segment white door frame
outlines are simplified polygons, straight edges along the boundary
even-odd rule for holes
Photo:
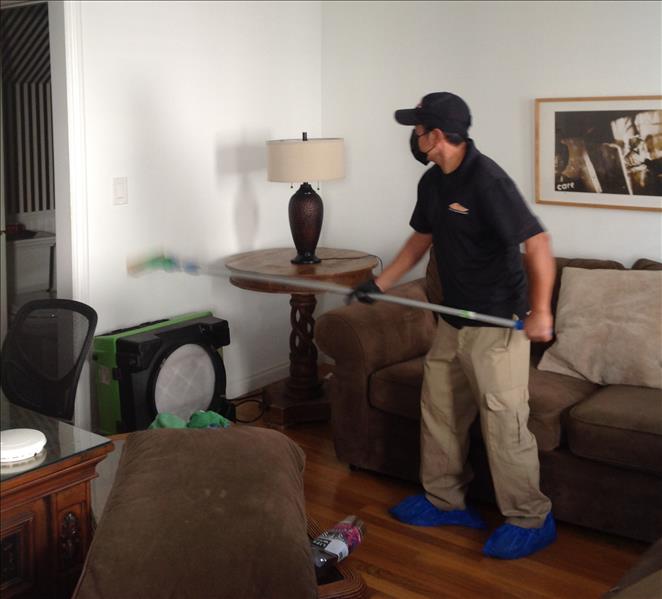
[[[4,160],[4,135],[0,135],[0,237],[0,307],[0,343],[0,347],[4,340],[6,335],[8,324],[7,285],[7,249],[5,229],[5,199],[4,195],[5,183]],[[2,100],[2,85],[0,84],[0,124],[4,121],[3,117]],[[2,80],[2,64],[0,61],[0,83]]]
[[[57,250],[58,296],[89,303],[89,267],[88,222],[84,89],[82,43],[82,4],[79,0],[60,1],[49,1],[49,19],[51,38],[51,55],[53,110],[53,135],[55,162],[56,228]]]
[[[88,208],[86,151],[82,19],[83,3],[77,0],[58,1],[48,1],[51,59],[53,116],[54,180],[56,204],[56,249],[57,297],[69,298],[90,304],[89,282]],[[91,431],[91,401],[89,369],[86,365],[83,369],[78,387],[74,418],[75,424]]]

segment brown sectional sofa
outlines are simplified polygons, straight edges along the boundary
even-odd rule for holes
[[[542,489],[553,502],[554,515],[561,520],[650,542],[662,536],[662,391],[658,389],[619,385],[602,386],[580,379],[535,368],[549,344],[532,344],[529,427],[539,443]],[[420,397],[424,357],[435,334],[436,320],[433,313],[378,301],[373,306],[357,303],[326,312],[317,320],[315,332],[318,347],[336,362],[328,389],[331,405],[334,442],[338,458],[353,466],[414,481],[418,480]],[[469,496],[479,500],[493,501],[493,491],[479,427],[474,422],[471,461],[476,475]],[[443,304],[432,253],[425,277],[393,288],[388,293]],[[554,310],[558,299],[562,268],[566,266],[591,269],[624,269],[623,264],[608,260],[557,258],[557,277],[553,300]],[[631,268],[661,270],[662,264],[641,258]]]
[[[308,536],[303,487],[305,456],[301,448],[279,431],[233,424],[229,429],[157,429],[129,433],[124,445],[114,482],[92,542],[73,599],[140,599],[149,598],[252,599],[259,597],[274,599],[313,599],[323,595],[317,585]]]

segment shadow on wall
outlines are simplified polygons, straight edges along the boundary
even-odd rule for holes
[[[226,183],[225,178],[229,175],[234,175],[238,177],[238,186],[235,193],[234,202],[234,220],[237,244],[240,251],[246,251],[254,248],[259,222],[259,213],[256,193],[250,177],[256,171],[266,171],[266,152],[264,140],[268,137],[267,130],[251,133],[250,137],[244,132],[238,144],[226,145],[221,138],[217,138],[216,149],[216,174],[220,185]]]
[[[223,306],[221,317],[229,321],[232,342],[225,352],[225,361],[228,372],[228,394],[242,394],[252,390],[255,385],[262,385],[265,378],[271,381],[282,377],[283,368],[287,366],[287,295],[263,294],[234,288],[228,280],[225,262],[229,255],[210,261],[210,269],[227,275],[213,278],[212,295],[217,298],[223,297],[228,303]],[[266,179],[266,140],[270,138],[267,130],[253,130],[249,133],[242,132],[240,140],[234,143],[218,134],[216,140],[216,174],[218,187],[224,195],[222,200],[232,206],[237,253],[255,249],[260,217],[257,193],[255,187],[255,173],[262,172]],[[257,340],[263,335],[270,339],[269,345]],[[282,314],[283,318],[272,320],[269,314]]]

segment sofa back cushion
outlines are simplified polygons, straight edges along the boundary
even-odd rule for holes
[[[556,275],[552,298],[552,310],[555,314],[559,295],[562,271],[564,267],[568,266],[576,268],[593,269],[611,269],[624,270],[625,268],[621,263],[611,260],[580,258],[572,259],[561,257],[556,257]],[[426,289],[429,301],[433,303],[443,304],[443,294],[438,274],[436,258],[434,247],[431,247],[426,272]],[[662,264],[648,259],[639,259],[632,268],[657,270],[662,269]]]
[[[605,269],[624,270],[625,268],[621,263],[611,260],[606,260],[582,258],[571,259],[563,257],[556,257],[556,274],[551,303],[553,313],[556,315],[561,283],[563,269],[567,266],[575,268],[594,269]],[[538,364],[545,351],[549,349],[553,344],[554,340],[547,342],[533,342],[531,345],[531,356],[533,365]]]
[[[657,271],[662,270],[662,263],[657,261],[645,258],[640,258],[632,265],[632,270],[652,270]]]
[[[560,291],[563,270],[565,267],[578,268],[590,270],[600,269],[601,270],[625,270],[624,265],[617,261],[609,260],[582,258],[574,258],[570,259],[562,257],[556,257],[556,262],[557,270],[552,297],[552,311],[556,313]]]
[[[556,321],[556,342],[545,354],[539,364],[540,369],[582,378],[601,385],[618,384],[662,388],[662,271],[643,271],[589,270],[580,268],[564,267]]]

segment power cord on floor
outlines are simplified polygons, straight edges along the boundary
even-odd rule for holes
[[[247,424],[255,422],[259,420],[263,417],[266,408],[265,405],[262,390],[249,395],[234,399],[228,399],[227,401],[232,404],[235,408],[246,403],[251,402],[260,404],[260,413],[254,418],[250,420],[243,420],[236,417],[236,422],[244,424]]]

